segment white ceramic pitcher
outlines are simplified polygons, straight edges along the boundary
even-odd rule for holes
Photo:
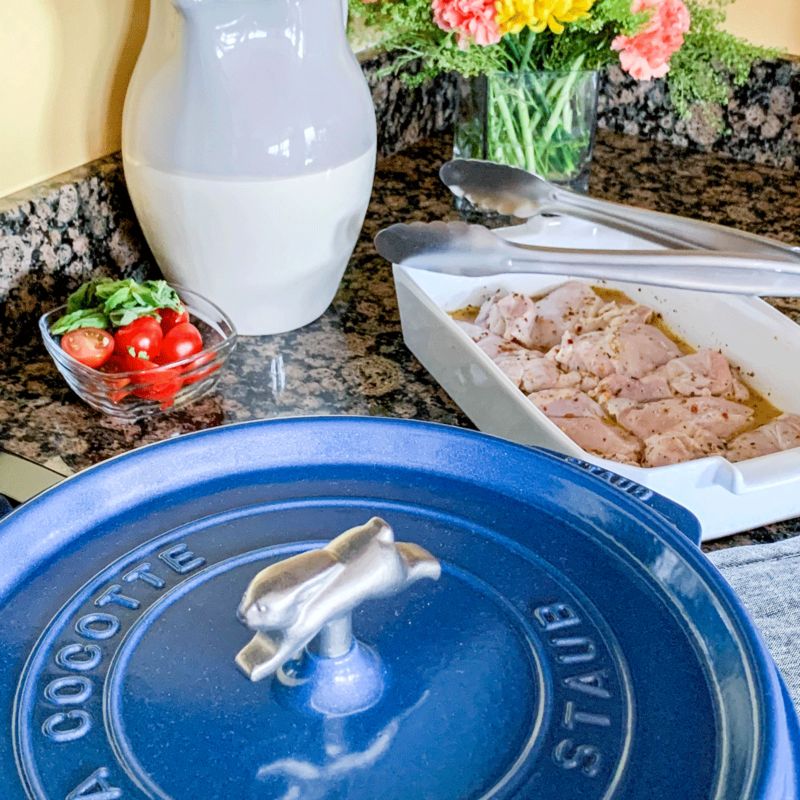
[[[135,210],[151,249],[166,278],[208,296],[231,316],[242,334],[271,334],[299,328],[320,316],[331,302],[361,229],[374,175],[376,139],[374,111],[367,83],[345,37],[340,0],[152,0],[147,38],[127,93],[123,127],[123,156],[126,179]]]

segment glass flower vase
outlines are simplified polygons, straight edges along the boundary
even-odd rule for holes
[[[550,181],[580,191],[586,191],[596,126],[597,108],[598,72],[590,70],[573,69],[562,71],[525,71],[510,73],[495,73],[463,81],[459,97],[454,142],[454,157],[487,160],[522,168]]]

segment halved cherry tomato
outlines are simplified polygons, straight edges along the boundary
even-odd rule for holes
[[[118,329],[114,335],[115,345],[114,349],[116,353],[123,356],[136,357],[143,353],[147,359],[154,359],[159,354],[163,337],[162,329],[158,322],[152,317],[140,317],[129,324]]]
[[[184,374],[183,381],[184,385],[190,385],[199,382],[214,372],[218,370],[221,366],[220,362],[208,364],[214,360],[216,354],[211,352],[206,352],[200,354],[183,367]],[[190,372],[194,373],[190,375],[185,374]],[[204,367],[207,363],[209,366]]]
[[[191,323],[186,322],[177,325],[164,336],[158,358],[159,363],[167,364],[187,358],[202,351],[203,347],[202,333]]]
[[[160,308],[157,312],[161,318],[161,327],[164,334],[166,334],[177,325],[189,322],[189,314],[185,309],[180,313],[168,308]]]
[[[64,351],[84,365],[96,369],[102,366],[112,355],[115,344],[112,335],[108,332],[98,328],[87,327],[68,332],[61,337],[61,346]]]

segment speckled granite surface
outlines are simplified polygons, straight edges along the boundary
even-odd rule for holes
[[[800,168],[800,61],[795,58],[756,63],[753,68],[746,84],[733,90],[728,105],[711,107],[708,113],[701,113],[698,108],[689,119],[680,119],[670,104],[668,90],[664,81],[636,82],[616,67],[610,68],[601,83],[598,105],[598,124],[608,130],[669,142],[682,146],[730,155],[740,160],[786,168]]]
[[[132,426],[113,423],[82,404],[68,391],[29,326],[20,332],[25,344],[4,350],[0,363],[0,439],[7,450],[43,463],[60,458],[72,469],[79,469],[136,446],[215,425],[257,418],[303,414],[360,414],[410,417],[469,427],[469,422],[403,344],[389,265],[374,253],[371,241],[378,229],[395,221],[454,216],[450,198],[437,179],[438,165],[450,155],[450,138],[444,135],[424,141],[379,163],[374,192],[365,227],[344,280],[332,306],[322,318],[303,330],[275,337],[243,338],[215,394],[179,412]],[[675,213],[682,213],[762,232],[790,242],[799,242],[800,206],[795,173],[702,154],[601,131],[589,189],[593,194]],[[800,533],[800,519],[723,540],[710,548],[740,543],[773,541]],[[800,304],[786,302],[778,306],[800,322]]]

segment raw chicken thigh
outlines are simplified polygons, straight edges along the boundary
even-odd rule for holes
[[[596,417],[583,417],[581,418],[553,418],[554,423],[583,449],[601,456],[621,462],[635,465],[639,465],[642,449],[642,443],[635,437],[627,433],[620,428],[609,424]]]
[[[566,369],[588,372],[602,378],[615,374],[633,378],[641,378],[681,354],[677,346],[654,326],[637,322],[625,322],[621,324],[613,324],[601,330],[577,336],[570,331],[564,333],[560,344],[547,354]]]
[[[751,431],[755,411],[747,404],[751,393],[722,353],[706,348],[687,354],[653,322],[653,310],[632,302],[606,301],[586,284],[571,280],[538,299],[515,293],[498,292],[483,302],[474,323],[458,323],[530,401],[583,449],[614,461],[651,467],[664,466],[716,454],[735,461],[800,446],[800,415],[785,414]]]
[[[800,415],[792,414],[784,414],[754,430],[739,435],[728,444],[727,456],[732,462],[761,456],[789,449],[800,446]]]
[[[753,411],[749,407],[720,398],[712,397],[698,397],[696,398],[676,398],[631,405],[617,412],[615,416],[620,425],[644,440],[651,436],[689,427],[693,429],[698,425],[721,439],[725,439],[744,429],[752,421]]]

